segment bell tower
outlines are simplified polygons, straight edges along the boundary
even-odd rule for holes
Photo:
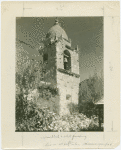
[[[79,58],[78,47],[74,49],[71,46],[71,40],[69,40],[67,35],[66,33],[59,24],[58,20],[56,19],[53,27],[51,27],[46,36],[46,38],[44,42],[44,48],[42,49],[43,59],[43,67],[45,71],[44,74],[44,81],[48,83],[50,83],[55,87],[57,87],[59,91],[60,103],[60,114],[64,114],[69,113],[68,105],[71,103],[76,104],[78,104],[78,96],[80,79],[79,70]]]

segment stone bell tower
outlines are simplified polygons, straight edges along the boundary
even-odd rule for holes
[[[69,113],[68,104],[72,103],[77,104],[78,104],[78,95],[80,79],[79,70],[79,60],[78,47],[75,49],[74,50],[71,46],[71,42],[68,38],[67,34],[66,33],[59,24],[57,19],[56,18],[54,26],[51,27],[46,36],[46,38],[44,42],[44,48],[42,49],[43,59],[43,67],[45,71],[44,74],[44,81],[50,83],[55,87],[57,87],[59,91],[60,103],[60,114],[64,114]]]

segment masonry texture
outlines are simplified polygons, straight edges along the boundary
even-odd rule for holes
[[[43,78],[45,82],[50,83],[55,87],[57,87],[59,92],[60,102],[60,114],[64,114],[69,113],[68,104],[71,103],[78,104],[78,96],[80,79],[79,70],[79,54],[78,47],[74,49],[71,46],[71,40],[69,40],[67,35],[66,33],[61,27],[58,22],[58,20],[56,20],[54,25],[55,26],[51,27],[46,36],[46,38],[43,42],[44,44],[44,48],[41,48],[40,51],[43,57]]]

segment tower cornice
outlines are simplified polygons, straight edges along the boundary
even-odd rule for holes
[[[76,76],[74,77],[78,78],[80,77],[80,75],[66,70],[61,68],[58,68],[57,70],[62,73],[67,74],[72,76]]]

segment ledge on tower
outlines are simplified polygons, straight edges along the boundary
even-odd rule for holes
[[[69,75],[74,76],[77,78],[81,77],[80,76],[80,75],[69,71],[61,68],[58,68],[58,71]]]

